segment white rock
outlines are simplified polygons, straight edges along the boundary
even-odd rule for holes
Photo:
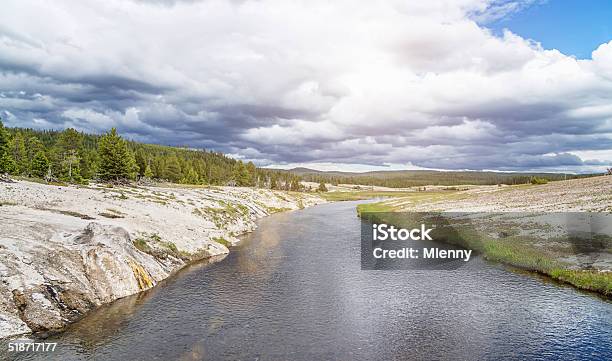
[[[0,184],[0,202],[9,202],[17,205],[0,206],[0,338],[29,331],[28,325],[38,329],[55,328],[98,305],[139,292],[154,285],[185,265],[185,255],[204,256],[222,255],[230,252],[225,245],[215,242],[214,238],[222,238],[231,244],[238,243],[236,235],[253,230],[257,219],[279,209],[295,209],[325,202],[317,196],[248,188],[216,187],[135,187],[109,188],[102,186],[83,187],[69,186],[58,187],[22,181],[12,184]],[[136,248],[133,242],[139,238],[145,241],[149,248],[146,253]],[[24,310],[22,315],[17,309],[18,302]]]

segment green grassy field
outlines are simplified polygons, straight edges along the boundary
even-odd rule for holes
[[[395,204],[401,204],[414,206],[423,203],[430,203],[448,200],[458,200],[469,196],[465,194],[454,190],[437,190],[435,191],[407,192],[386,192],[389,193],[396,193],[393,195],[388,195],[391,199],[376,203],[362,204],[357,206],[357,212],[386,212],[399,210],[399,207]],[[360,199],[371,199],[375,197],[371,197],[369,198],[357,198]]]
[[[321,197],[329,201],[347,201],[364,200],[380,198],[393,198],[409,196],[417,192],[388,191],[339,191],[335,192],[328,192],[318,193]]]
[[[398,201],[418,203],[419,202],[430,202],[448,199],[459,199],[466,196],[455,190],[444,190],[422,191],[371,191],[365,190],[357,191],[341,191],[318,193],[321,197],[329,201],[344,201],[367,200],[382,198],[393,201],[398,200]],[[390,207],[382,203],[375,203],[368,205],[359,205],[366,207]]]

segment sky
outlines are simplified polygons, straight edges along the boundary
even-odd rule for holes
[[[612,40],[612,3],[608,0],[591,0],[585,1],[563,0],[536,1],[529,6],[502,18],[484,24],[498,34],[502,34],[504,29],[510,29],[514,33],[523,37],[537,40],[545,49],[557,49],[565,54],[574,56],[581,59],[587,59],[591,57],[591,52],[600,45]]]
[[[382,1],[326,0],[79,0],[4,0],[0,17],[0,115],[6,126],[57,129],[71,128],[100,134],[114,127],[127,138],[146,142],[211,149],[264,166],[280,168],[303,166],[326,170],[438,169],[463,170],[599,172],[612,164],[612,11],[609,1],[475,0]]]

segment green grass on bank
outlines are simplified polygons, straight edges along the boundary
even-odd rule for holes
[[[214,237],[212,240],[215,242],[219,243],[229,248],[232,246],[231,242],[230,242],[223,237]]]
[[[523,245],[508,244],[497,240],[481,240],[481,247],[475,250],[484,255],[486,259],[506,264],[525,270],[534,272],[548,276],[555,280],[569,284],[577,288],[599,293],[609,298],[612,298],[612,272],[602,272],[595,270],[591,270],[569,269],[567,265],[557,261],[545,252]]]
[[[392,212],[397,211],[396,207],[391,205],[384,202],[377,202],[379,203],[375,203],[359,204],[357,207],[357,212],[359,216],[363,213],[384,212]]]
[[[547,274],[552,278],[572,285],[578,288],[595,292],[605,295],[609,298],[612,298],[612,272],[604,272],[606,273],[590,270],[579,270],[557,269],[553,269]]]

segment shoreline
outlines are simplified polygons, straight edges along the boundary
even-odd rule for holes
[[[73,327],[83,327],[78,323],[95,313],[102,312],[106,308],[110,308],[115,307],[117,302],[125,302],[129,305],[132,301],[129,298],[135,298],[140,302],[150,296],[161,288],[165,287],[174,282],[185,272],[194,272],[193,268],[208,267],[216,263],[222,262],[230,253],[226,253],[205,258],[196,259],[186,262],[184,266],[178,268],[173,271],[165,278],[161,280],[154,286],[124,297],[100,305],[83,314],[78,318],[73,320],[60,329],[48,331],[24,333],[1,338],[0,341],[17,340],[26,336],[32,336],[44,339],[61,334]],[[240,236],[248,234],[246,233]]]
[[[20,180],[15,183],[0,183],[0,324],[0,339],[29,333],[57,331],[79,319],[91,310],[118,299],[150,289],[179,270],[194,262],[229,253],[229,247],[239,242],[238,236],[256,229],[256,220],[274,213],[303,208],[326,202],[320,198],[311,194],[236,187],[211,187],[205,186],[111,187],[93,184],[89,186],[62,185],[58,186]]]

